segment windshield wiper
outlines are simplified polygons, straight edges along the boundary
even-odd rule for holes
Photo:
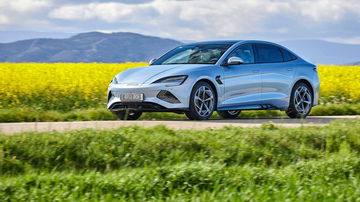
[[[214,63],[163,63],[159,65],[167,65],[180,64],[216,64]]]
[[[189,63],[164,63],[161,65],[168,65],[171,64],[169,65],[174,64],[191,64]]]

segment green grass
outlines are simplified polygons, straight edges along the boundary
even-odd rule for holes
[[[227,127],[216,130],[173,130],[160,126],[152,128],[126,127],[108,131],[84,130],[80,131],[41,133],[30,132],[13,135],[0,135],[0,199],[17,201],[90,200],[112,201],[116,200],[129,201],[283,201],[356,201],[360,196],[360,119],[348,121],[338,121],[324,127],[281,128],[268,123],[259,128],[245,128]]]
[[[54,111],[45,111],[40,109],[34,108],[22,108],[0,109],[0,122],[35,122],[58,121],[80,121],[103,120],[114,120],[118,119],[104,108],[86,109],[80,109],[68,112]],[[317,116],[340,115],[360,115],[360,104],[341,104],[337,105],[320,105],[313,108],[311,115]],[[286,113],[281,111],[275,110],[262,110],[257,111],[243,111],[239,117],[240,118],[253,118],[276,117],[286,117]],[[179,119],[186,119],[185,115],[172,113],[144,113],[140,119],[145,120]],[[220,118],[215,112],[212,118]]]
[[[166,166],[154,168],[133,169],[129,170],[125,169],[108,173],[88,172],[84,173],[66,172],[58,172],[34,174],[6,178],[0,184],[3,191],[0,191],[0,198],[19,201],[24,200],[40,200],[44,201],[63,200],[120,200],[127,201],[136,200],[140,201],[149,200],[157,201],[161,200],[168,201],[193,201],[197,200],[204,201],[286,201],[341,201],[345,200],[356,201],[360,196],[360,185],[359,180],[360,158],[348,156],[346,157],[336,156],[329,160],[325,160],[304,162],[277,169],[247,166],[226,166],[219,164],[197,163],[185,163],[172,166]]]

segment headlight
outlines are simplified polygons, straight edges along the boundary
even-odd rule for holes
[[[165,77],[158,80],[152,83],[167,83],[173,85],[181,85],[186,80],[188,76],[184,75],[180,75],[182,76],[175,76]]]

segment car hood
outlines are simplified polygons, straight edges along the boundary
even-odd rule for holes
[[[154,65],[129,69],[122,72],[117,75],[116,78],[119,84],[137,85],[146,83],[150,83],[156,80],[167,76],[171,76],[182,75],[186,74],[189,70],[198,68],[201,67],[208,66],[210,65],[198,64],[182,64],[180,65]]]

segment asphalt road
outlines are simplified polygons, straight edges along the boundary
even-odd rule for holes
[[[21,132],[34,131],[64,131],[85,129],[89,128],[102,130],[109,129],[113,129],[126,126],[131,126],[135,125],[145,127],[152,127],[158,125],[164,125],[167,127],[175,129],[194,129],[199,130],[207,128],[214,128],[212,129],[221,128],[226,126],[247,127],[258,127],[267,122],[271,122],[278,126],[287,127],[314,126],[324,126],[335,120],[342,119],[351,119],[360,118],[360,116],[311,116],[305,119],[274,118],[241,119],[229,120],[219,119],[203,121],[177,120],[163,120],[151,121],[153,120],[146,121],[142,120],[138,121],[92,121],[70,122],[34,122],[12,123],[0,123],[0,133],[5,134],[13,134]]]

